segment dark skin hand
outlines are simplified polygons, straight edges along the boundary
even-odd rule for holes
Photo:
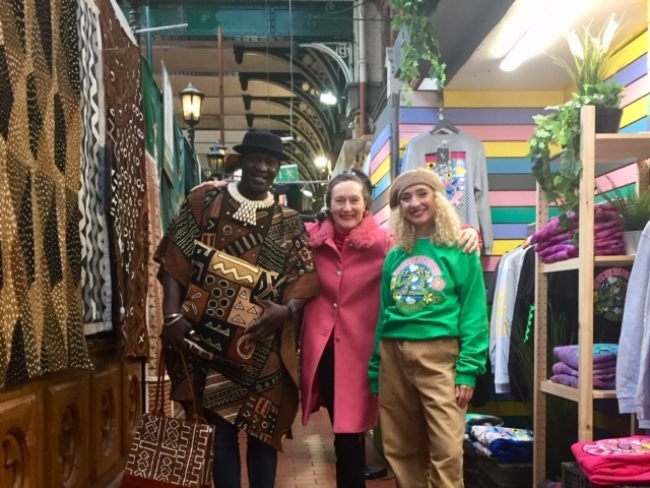
[[[264,312],[262,316],[250,325],[246,333],[247,340],[252,343],[256,343],[275,334],[280,327],[292,318],[292,314],[287,306],[277,304],[271,301],[253,297],[254,302],[264,308]],[[293,299],[289,301],[295,305],[298,310],[304,305],[304,300]]]
[[[247,340],[253,344],[273,335],[286,322],[292,318],[291,312],[287,306],[277,304],[272,301],[254,298],[256,303],[265,309],[261,317],[252,324],[247,330]],[[188,347],[184,339],[193,329],[186,319],[182,318],[168,326],[163,326],[161,336],[164,346],[175,352],[186,351]],[[165,293],[163,305],[164,314],[169,315],[180,312],[182,299],[185,293],[182,285],[169,274],[164,272],[162,280]],[[304,300],[296,299],[290,301],[299,311],[304,304]]]
[[[165,316],[177,313],[179,313],[185,292],[184,287],[174,278],[169,274],[164,272],[162,278],[162,283],[164,291],[163,311]],[[175,352],[188,350],[184,338],[191,330],[191,326],[183,317],[173,324],[168,326],[162,326],[162,331],[160,336],[163,342],[164,346]]]

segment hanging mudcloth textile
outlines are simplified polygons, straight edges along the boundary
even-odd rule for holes
[[[91,367],[81,324],[83,308],[80,280],[79,201],[81,146],[79,47],[76,0],[0,0],[0,193],[3,199],[0,208],[0,387],[23,381],[48,372],[66,369]]]
[[[111,197],[109,217],[111,258],[113,262],[113,324],[120,327],[123,356],[148,356],[148,345],[146,311],[148,272],[148,220],[147,207],[143,99],[141,79],[140,50],[120,9],[115,0],[98,0],[102,38],[106,115],[107,153],[111,166]]]
[[[79,0],[77,21],[79,34],[79,46],[81,78],[81,109],[82,119],[81,136],[82,141],[81,154],[81,190],[79,195],[81,252],[81,277],[84,306],[83,323],[85,335],[112,330],[111,304],[112,296],[108,225],[107,223],[108,197],[107,187],[110,183],[110,169],[106,168],[105,153],[105,113],[102,46],[99,19],[99,12],[94,0]]]

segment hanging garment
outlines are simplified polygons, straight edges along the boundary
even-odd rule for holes
[[[79,47],[77,27],[77,2],[73,0],[57,0],[50,2],[36,2],[32,0],[0,0],[0,155],[0,193],[3,199],[0,208],[0,370],[0,388],[50,372],[73,368],[91,368],[81,322],[83,312],[80,265],[79,205],[81,129]]]
[[[83,322],[85,335],[112,330],[112,299],[110,258],[107,216],[109,205],[107,201],[107,186],[111,182],[105,159],[105,111],[102,46],[99,19],[99,11],[93,0],[79,0],[77,19],[78,23],[81,79],[81,136],[82,140],[81,165],[81,189],[79,194],[81,253],[81,277],[84,305]]]
[[[650,288],[650,222],[643,231],[630,277],[627,290],[619,343],[619,349],[617,373],[617,394],[620,413],[637,413],[639,420],[639,427],[644,428],[650,428]]]
[[[462,131],[456,134],[433,134],[426,132],[412,139],[407,146],[402,165],[402,172],[418,168],[428,168],[434,170],[440,177],[445,187],[447,197],[456,210],[461,221],[481,230],[486,254],[491,254],[493,242],[493,233],[489,197],[487,166],[483,144],[479,139]],[[438,148],[445,143],[449,150],[449,161],[443,164],[438,162],[437,154]]]
[[[490,360],[493,368],[495,388],[497,393],[508,393],[510,389],[510,382],[508,368],[510,353],[510,338],[518,284],[521,269],[526,252],[523,248],[519,247],[503,256],[501,262],[490,324]]]
[[[122,355],[127,357],[148,356],[148,344],[146,314],[146,305],[149,259],[147,246],[148,216],[146,212],[146,176],[143,103],[141,77],[140,50],[122,13],[115,0],[99,0],[100,16],[104,58],[104,81],[106,96],[107,134],[107,152],[111,165],[110,243],[114,273],[113,282],[114,324],[119,324],[122,342]]]

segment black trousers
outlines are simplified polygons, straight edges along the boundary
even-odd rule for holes
[[[336,459],[336,476],[337,488],[365,488],[365,442],[364,433],[356,433],[334,434],[334,443]],[[334,347],[326,347],[319,363],[318,376],[321,395],[329,414],[330,419],[333,425],[335,416],[334,405]]]

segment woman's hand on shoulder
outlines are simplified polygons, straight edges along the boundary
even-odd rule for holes
[[[191,189],[190,192],[191,193],[197,190],[201,189],[205,189],[207,190],[212,189],[216,189],[224,187],[228,185],[228,181],[223,181],[211,180],[203,183]]]
[[[460,238],[457,245],[458,248],[463,248],[463,253],[471,253],[479,250],[480,245],[480,241],[479,232],[473,228],[469,227],[461,230]]]

